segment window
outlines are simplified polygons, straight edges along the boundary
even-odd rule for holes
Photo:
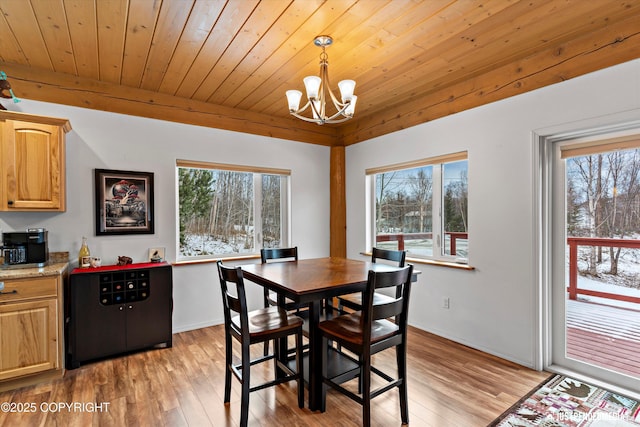
[[[413,162],[372,169],[366,171],[370,195],[369,200],[370,222],[370,245],[390,249],[406,250],[408,257],[462,262],[466,262],[468,255],[468,181],[467,177],[468,167],[467,152],[462,152]]]
[[[258,254],[263,247],[272,247],[289,246],[289,221],[288,194],[290,170],[259,168],[178,160],[177,164],[179,237],[178,242],[178,260],[207,259],[253,255]]]

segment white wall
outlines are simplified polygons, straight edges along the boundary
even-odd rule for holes
[[[67,209],[65,213],[0,212],[0,228],[4,231],[22,231],[29,227],[45,227],[49,232],[49,251],[68,251],[75,264],[82,236],[87,236],[91,253],[102,257],[103,265],[115,264],[119,255],[131,256],[135,262],[146,262],[149,247],[166,247],[166,260],[173,262],[176,257],[176,159],[181,159],[291,169],[292,243],[298,246],[302,258],[329,256],[329,148],[321,146],[208,128],[26,100],[16,104],[8,100],[2,100],[8,110],[69,119],[73,129],[67,136]],[[153,172],[155,184],[155,231],[154,235],[94,236],[94,185],[93,172],[96,168]],[[215,264],[174,267],[174,299],[173,330],[181,331],[223,322],[221,300]],[[251,290],[250,305],[258,304],[260,295],[257,288]]]
[[[346,152],[347,236],[347,256],[356,257],[365,249],[365,169],[467,150],[469,162],[469,262],[476,271],[466,271],[417,264],[422,273],[412,291],[410,322],[417,327],[528,366],[535,366],[536,337],[535,218],[534,145],[532,133],[536,130],[561,125],[569,129],[574,122],[584,127],[591,119],[601,125],[612,114],[635,111],[635,119],[640,118],[640,59],[515,97],[450,116],[348,147]],[[450,297],[450,309],[441,308],[443,297]]]

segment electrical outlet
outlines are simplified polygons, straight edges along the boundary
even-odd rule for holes
[[[450,301],[449,297],[444,297],[442,303],[442,307],[446,309],[449,309],[450,307]]]

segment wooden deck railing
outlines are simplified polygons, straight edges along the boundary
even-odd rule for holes
[[[405,250],[405,240],[429,239],[433,239],[433,233],[429,232],[430,233],[406,233],[384,234],[380,234],[376,236],[376,242],[398,241],[398,250]],[[468,232],[445,232],[445,235],[450,236],[450,255],[456,255],[457,247],[457,239],[468,239]]]
[[[640,298],[636,297],[582,289],[578,289],[578,246],[615,247],[640,249],[640,240],[615,239],[603,238],[570,237],[566,239],[569,246],[569,285],[567,289],[569,294],[569,299],[576,300],[578,294],[587,295],[640,304]]]

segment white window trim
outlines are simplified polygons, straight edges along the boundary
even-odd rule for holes
[[[262,191],[261,175],[279,175],[285,178],[281,182],[281,208],[280,212],[281,242],[282,247],[291,246],[291,178],[291,170],[274,168],[207,162],[176,159],[176,166],[176,264],[184,264],[213,261],[220,259],[236,259],[253,258],[260,255],[260,250],[262,246],[262,223],[261,219]],[[238,254],[238,253],[191,256],[180,256],[180,214],[179,191],[179,168],[188,168],[214,170],[221,170],[246,173],[253,173],[254,197],[254,230],[255,252]]]
[[[390,165],[371,168],[365,170],[366,180],[365,184],[366,194],[366,214],[365,224],[367,228],[366,237],[367,252],[372,247],[376,246],[377,242],[376,238],[377,232],[375,226],[376,221],[375,196],[375,178],[376,174],[429,166],[433,167],[432,177],[433,181],[432,186],[434,190],[432,195],[433,205],[432,220],[433,256],[414,257],[408,256],[413,260],[419,260],[441,262],[447,264],[467,265],[469,259],[457,256],[445,255],[442,249],[445,240],[442,222],[442,211],[444,203],[444,192],[442,186],[442,164],[464,160],[468,160],[468,151],[464,151]]]

